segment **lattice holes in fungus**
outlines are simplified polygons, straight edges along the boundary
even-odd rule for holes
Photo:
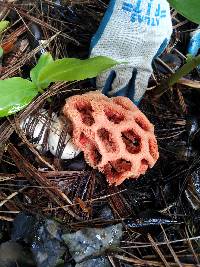
[[[136,178],[145,173],[148,167],[153,167],[159,156],[157,142],[154,133],[154,127],[140,110],[126,97],[117,97],[109,98],[97,91],[81,95],[69,97],[66,101],[63,111],[64,115],[71,121],[73,130],[72,134],[73,142],[76,146],[84,152],[85,158],[89,165],[105,174],[110,185],[113,184],[118,185],[128,178]]]

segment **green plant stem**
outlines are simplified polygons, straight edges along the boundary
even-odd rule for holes
[[[186,75],[190,72],[200,64],[200,55],[198,56],[193,58],[188,62],[181,67],[178,71],[169,78],[169,83],[168,81],[169,86],[173,86],[179,79]]]
[[[44,90],[42,88],[38,87],[37,88],[38,92],[41,94],[45,93],[44,92]]]
[[[41,94],[43,94],[45,92],[44,89],[43,89],[39,87],[37,87],[38,92]],[[52,102],[50,97],[46,99],[48,100],[47,101],[50,103]]]
[[[200,65],[200,55],[193,58],[188,62],[181,67],[177,72],[171,75],[168,79],[163,81],[154,91],[155,95],[155,98],[158,98],[171,87],[178,82],[181,78],[189,73],[195,68],[199,65]]]

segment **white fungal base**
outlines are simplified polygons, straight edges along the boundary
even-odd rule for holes
[[[49,125],[50,129],[48,139],[46,152],[47,151],[49,150],[55,157],[57,151],[59,140],[62,132],[63,126],[63,124],[60,118],[54,113],[52,113],[52,115],[51,120],[48,115],[48,111],[44,109],[41,109],[36,115],[32,115],[28,116],[25,120],[20,123],[20,128],[25,131],[26,134],[28,134],[28,128],[30,128],[31,136],[33,141],[32,142],[36,145],[36,149],[41,152],[44,151],[44,144],[46,133]],[[73,144],[71,136],[67,133],[64,143],[65,147],[62,153],[61,158],[62,159],[72,159],[78,155],[81,151],[80,149],[79,149]],[[33,131],[31,131],[31,127],[33,127]]]
[[[63,127],[63,124],[61,120],[58,117],[52,120],[49,136],[48,141],[48,143],[50,152],[54,155],[56,155],[56,152]],[[81,151],[73,144],[71,136],[68,134],[67,133],[64,144],[65,146],[65,147],[61,156],[61,159],[71,159],[77,156]]]
[[[20,123],[20,128],[24,130],[27,135],[29,131],[30,128],[32,142],[36,145],[36,149],[41,152],[43,150],[44,144],[45,133],[46,133],[48,122],[49,119],[47,110],[43,109],[41,109],[39,113],[38,113],[36,118],[34,115],[32,115],[28,116],[27,118]]]

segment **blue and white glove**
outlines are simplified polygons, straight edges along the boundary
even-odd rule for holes
[[[199,54],[200,48],[200,24],[197,29],[189,35],[191,35],[191,38],[189,42],[187,51],[189,55],[193,56],[194,57]],[[200,72],[200,64],[199,66],[198,64],[197,68]]]
[[[172,31],[172,27],[169,3],[165,0],[110,0],[110,3],[98,29],[91,42],[91,57],[98,56],[100,55],[109,57],[120,62],[127,62],[127,64],[122,64],[110,70],[103,73],[96,78],[96,85],[105,95],[112,96],[127,96],[137,105],[147,89],[149,79],[152,72],[152,60],[163,52],[169,42]]]
[[[188,54],[193,55],[191,56],[196,56],[198,53],[200,49],[200,24],[199,26],[195,31],[191,33],[191,38],[189,42],[188,49]]]

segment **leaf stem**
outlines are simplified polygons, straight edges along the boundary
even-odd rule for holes
[[[37,89],[39,93],[43,94],[44,92],[44,90],[38,86]]]
[[[42,88],[38,87],[37,88],[38,92],[41,94],[43,94],[45,92]],[[51,102],[51,98],[49,98],[51,97],[47,98],[47,100],[50,104]]]
[[[163,81],[154,91],[155,95],[155,98],[158,98],[171,87],[178,82],[181,78],[189,73],[195,68],[199,65],[200,65],[200,55],[197,56],[193,58],[188,62],[181,67],[177,72],[171,75],[168,79]]]
[[[198,56],[197,56],[193,58],[188,62],[181,67],[178,71],[169,78],[169,83],[168,81],[169,86],[173,86],[179,79],[186,75],[190,72],[200,64],[200,55]]]

